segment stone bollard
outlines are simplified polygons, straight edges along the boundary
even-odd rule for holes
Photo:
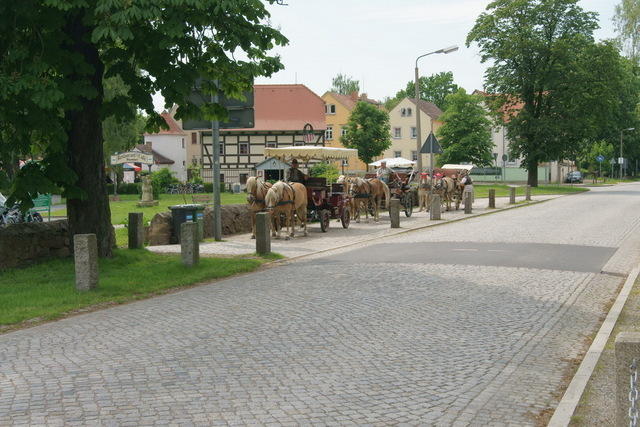
[[[431,220],[441,220],[441,204],[440,195],[436,194],[433,194],[431,198],[431,202],[430,217]]]
[[[144,243],[144,232],[143,217],[143,213],[128,213],[128,249],[139,249],[143,247]]]
[[[271,240],[270,229],[271,217],[270,213],[266,212],[259,212],[256,216],[256,253],[260,255],[267,254],[271,253]]]
[[[629,425],[629,407],[630,383],[632,370],[631,366],[634,360],[636,361],[636,367],[640,366],[640,333],[636,332],[622,332],[617,335],[615,342],[615,360],[616,382],[616,426],[620,426]],[[635,383],[640,387],[640,379]],[[637,397],[640,401],[640,396]]]
[[[86,291],[97,288],[98,283],[98,260],[97,239],[95,234],[76,234],[73,239],[74,243],[75,280],[77,291]]]
[[[525,200],[527,201],[531,201],[531,186],[529,185],[527,185],[525,191]]]
[[[489,189],[489,208],[495,208],[495,193],[496,195],[495,189]]]
[[[198,224],[195,222],[186,222],[181,224],[180,235],[181,253],[182,261],[185,266],[191,267],[197,265],[199,262],[199,235]]]
[[[391,225],[391,228],[400,228],[400,199],[391,198],[389,206],[389,213]]]
[[[472,194],[471,192],[468,192],[464,193],[464,213],[467,214],[471,214],[472,212]]]
[[[516,202],[516,187],[512,186],[511,188],[510,186],[510,197],[509,204],[515,204]]]

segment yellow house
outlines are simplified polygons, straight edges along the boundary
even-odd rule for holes
[[[321,97],[325,102],[325,120],[326,124],[325,139],[325,146],[331,147],[344,148],[339,138],[345,133],[344,128],[348,121],[351,113],[358,101],[370,102],[376,105],[380,104],[368,99],[365,94],[359,96],[355,93],[348,95],[344,95],[334,92],[327,92]],[[366,170],[366,164],[360,160],[344,165],[344,172],[349,174],[364,173]],[[342,165],[337,163],[337,165],[342,172]]]
[[[391,136],[392,143],[390,148],[384,152],[383,157],[388,158],[402,157],[407,159],[416,161],[418,154],[416,138],[416,106],[415,99],[409,98],[404,98],[399,104],[390,111],[389,116]],[[421,126],[421,145],[425,142],[430,132],[438,133],[437,131],[443,123],[439,119],[443,113],[435,104],[423,100],[419,100],[419,107]],[[423,168],[429,168],[429,154],[422,154],[422,160]]]

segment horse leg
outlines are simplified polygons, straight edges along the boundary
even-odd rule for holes
[[[255,232],[256,234],[256,213],[255,211],[251,211],[251,215],[252,227],[251,239],[255,239],[256,237]]]
[[[306,206],[301,206],[298,211],[298,215],[301,222],[301,227],[303,227],[303,234],[304,236],[308,236],[307,227],[307,217]]]
[[[291,226],[291,230],[290,237],[293,238],[295,234],[295,220],[296,222],[295,215],[295,209],[292,205],[292,207],[289,213],[290,222]]]

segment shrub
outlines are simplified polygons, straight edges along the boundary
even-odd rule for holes
[[[174,184],[178,184],[180,181],[174,176],[172,171],[167,168],[163,168],[158,170],[151,173],[152,184],[154,189],[154,196],[157,188],[158,192],[165,191],[170,185]]]
[[[117,191],[120,194],[140,194],[141,192],[141,183],[123,183],[118,186]]]
[[[204,183],[204,191],[207,193],[212,193],[213,191],[213,184],[211,183]],[[223,182],[221,182],[220,185],[220,193],[224,193],[226,190],[226,184]]]
[[[323,177],[327,179],[327,183],[334,183],[340,175],[338,168],[334,165],[330,163],[326,163],[322,162],[324,163],[319,163],[311,167],[309,172],[310,176],[315,177]]]

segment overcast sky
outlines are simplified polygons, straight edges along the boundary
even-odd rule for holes
[[[465,48],[465,40],[477,17],[491,0],[286,0],[287,6],[270,5],[272,25],[278,28],[289,40],[289,46],[275,50],[281,57],[286,68],[269,79],[261,78],[255,82],[262,84],[282,84],[303,83],[319,95],[330,89],[332,78],[340,72],[360,81],[361,92],[365,92],[372,98],[381,100],[386,96],[392,96],[413,79],[415,58],[419,55],[451,45],[458,45],[460,50],[448,55],[432,55],[419,60],[420,75],[424,76],[443,71],[452,71],[456,83],[469,91],[483,88],[483,74],[486,66],[481,64],[476,46]],[[620,0],[580,0],[583,9],[599,13],[600,28],[596,34],[596,39],[613,38],[614,34],[612,19],[615,5]],[[155,102],[158,109],[162,109],[162,100],[158,97]]]

